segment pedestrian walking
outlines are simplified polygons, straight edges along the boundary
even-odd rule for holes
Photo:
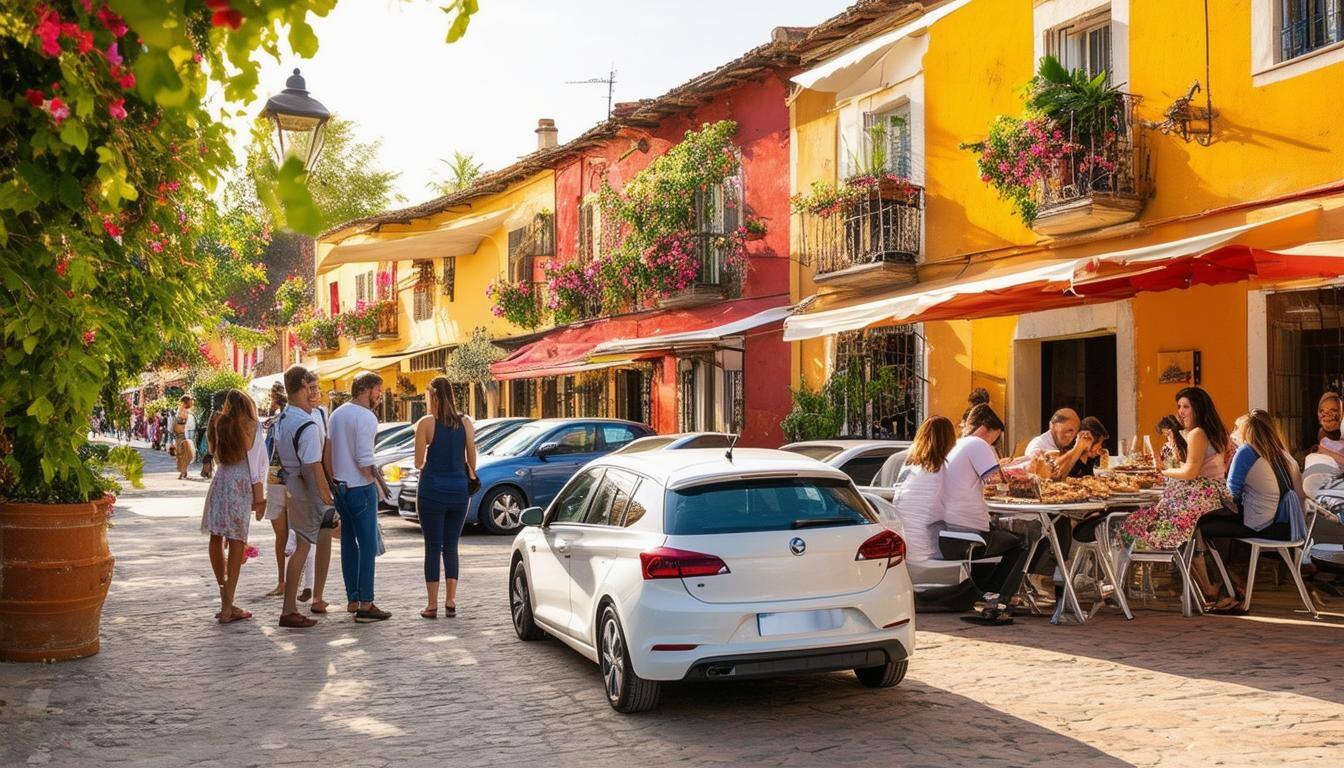
[[[374,605],[374,580],[378,541],[377,503],[381,488],[381,479],[374,462],[374,449],[378,420],[372,409],[382,398],[383,381],[376,373],[364,372],[355,377],[351,386],[351,399],[333,411],[328,429],[337,507],[341,520],[341,565],[347,600],[347,612],[355,612],[355,621],[363,623],[387,620],[392,614]]]
[[[186,479],[188,469],[195,457],[196,420],[192,410],[194,402],[190,395],[183,395],[180,399],[178,408],[169,420],[169,430],[171,442],[170,453],[175,457],[178,474],[178,479]]]
[[[296,548],[286,567],[284,601],[279,622],[281,627],[304,628],[313,626],[316,621],[299,613],[297,607],[300,578],[309,549],[316,545],[324,523],[330,521],[333,525],[337,518],[327,474],[323,466],[323,441],[311,400],[310,385],[316,382],[316,376],[302,366],[294,365],[285,372],[284,381],[289,402],[277,423],[274,436],[275,460],[279,462],[282,480],[288,493],[286,507],[288,524],[296,536]]]
[[[213,416],[209,438],[211,451],[218,459],[220,464],[209,486],[202,515],[201,530],[210,535],[209,556],[219,590],[221,608],[216,617],[220,624],[251,618],[252,614],[237,607],[234,603],[238,579],[248,537],[250,511],[260,520],[265,508],[263,489],[267,464],[265,445],[254,404],[248,395],[236,389],[226,391],[222,409]]]
[[[465,522],[470,495],[479,485],[475,470],[477,456],[474,441],[474,428],[470,419],[458,411],[449,380],[439,375],[431,381],[427,393],[430,413],[417,422],[415,434],[415,465],[421,472],[417,496],[417,507],[425,542],[425,575],[428,606],[419,614],[426,619],[437,618],[441,557],[443,566],[445,616],[455,617],[459,570],[458,543]]]
[[[309,552],[308,558],[315,559],[315,566],[307,566],[307,570],[313,573],[310,611],[317,614],[327,614],[329,606],[324,597],[324,590],[329,571],[333,537],[340,535],[340,516],[335,516],[330,520],[324,520],[317,543]],[[329,482],[333,477],[330,442],[328,438],[329,417],[327,408],[321,405],[322,395],[316,375],[309,380],[307,388],[314,418],[314,428],[318,431],[323,450],[322,465]],[[304,589],[299,601],[307,601],[308,590]]]
[[[265,519],[271,523],[275,539],[274,551],[277,568],[277,583],[274,589],[267,593],[267,596],[280,596],[284,594],[287,551],[291,537],[286,518],[286,490],[277,471],[268,472]],[[274,456],[274,448],[276,424],[287,403],[287,398],[283,383],[278,382],[272,387],[267,417],[264,423],[266,436],[267,456]]]

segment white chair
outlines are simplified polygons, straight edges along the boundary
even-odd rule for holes
[[[1119,567],[1117,591],[1126,587],[1130,566],[1136,563],[1157,563],[1174,565],[1180,573],[1182,582],[1182,614],[1188,617],[1197,613],[1204,614],[1203,596],[1194,587],[1190,567],[1195,547],[1194,540],[1192,539],[1176,549],[1168,550],[1135,550],[1132,543],[1127,551],[1127,556],[1123,565]]]
[[[1250,545],[1251,553],[1244,598],[1240,609],[1249,612],[1259,556],[1262,550],[1277,550],[1285,563],[1296,585],[1304,605],[1312,618],[1318,618],[1318,612],[1306,588],[1301,575],[1301,564],[1308,550],[1317,516],[1322,507],[1314,500],[1304,499],[1303,506],[1306,527],[1304,536],[1300,539],[1289,541],[1261,538],[1242,538],[1237,540]],[[1236,594],[1221,557],[1215,548],[1209,547],[1224,584],[1229,594]]]

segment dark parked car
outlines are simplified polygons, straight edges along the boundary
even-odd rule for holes
[[[467,522],[477,522],[490,533],[507,534],[516,532],[521,526],[519,519],[522,510],[530,506],[546,506],[574,474],[587,462],[616,450],[639,438],[652,435],[654,431],[646,425],[615,419],[541,419],[523,425],[479,455],[477,467],[482,489],[471,497]],[[398,501],[401,517],[419,522],[416,512],[417,472],[412,476],[403,479]]]

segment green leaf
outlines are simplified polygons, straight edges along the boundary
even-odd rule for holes
[[[161,106],[173,108],[185,105],[191,93],[191,87],[184,82],[171,57],[166,51],[150,50],[138,57],[134,65],[137,82],[137,87],[141,94],[148,96]]]
[[[452,43],[462,38],[466,32],[472,15],[478,11],[478,0],[458,0],[448,6],[443,7],[444,12],[455,15],[446,36],[446,43]]]
[[[43,395],[39,395],[27,409],[26,414],[33,417],[40,422],[46,422],[54,412],[54,408],[50,401]]]
[[[300,56],[304,58],[311,58],[318,52],[318,39],[311,26],[304,21],[296,19],[291,24],[289,35],[290,47]]]
[[[62,141],[78,150],[82,153],[87,150],[89,138],[87,131],[79,121],[72,119],[67,119],[61,129],[60,136]]]
[[[25,354],[31,354],[36,347],[38,341],[37,336],[29,335],[24,337],[22,344]]]
[[[289,157],[280,168],[277,176],[276,195],[283,208],[285,221],[290,229],[304,234],[315,235],[322,229],[321,215],[307,186],[306,172],[301,161],[296,157]]]
[[[151,48],[165,49],[178,45],[189,45],[182,22],[184,15],[182,0],[110,0],[109,4],[127,23],[136,34]]]

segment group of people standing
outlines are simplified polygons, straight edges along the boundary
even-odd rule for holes
[[[1231,432],[1225,427],[1207,391],[1197,386],[1182,388],[1175,398],[1176,412],[1158,424],[1164,443],[1158,464],[1165,481],[1158,503],[1135,511],[1124,524],[1125,535],[1155,549],[1173,549],[1196,539],[1194,578],[1214,610],[1233,610],[1241,595],[1225,595],[1209,580],[1203,557],[1210,542],[1229,549],[1236,539],[1254,537],[1294,541],[1305,535],[1302,474],[1267,411],[1255,408],[1238,417]],[[896,481],[894,499],[906,531],[908,557],[914,562],[939,559],[960,561],[999,558],[998,564],[976,578],[974,585],[985,607],[971,620],[995,625],[1011,622],[1012,601],[1029,571],[1055,571],[1046,548],[1038,548],[1037,563],[1028,563],[1032,530],[1025,534],[993,524],[985,498],[984,487],[1001,482],[1000,471],[1014,459],[1000,459],[995,448],[1005,430],[1002,421],[986,402],[973,400],[958,427],[941,415],[928,418],[919,428]],[[1103,466],[1108,432],[1100,420],[1063,408],[1052,415],[1048,430],[1027,443],[1025,456],[1045,463],[1043,472],[1057,480],[1090,475]],[[1340,397],[1332,392],[1321,400],[1322,431],[1317,452],[1336,455],[1344,468],[1344,445],[1339,432]],[[1105,516],[1098,514],[1078,522],[1061,518],[1060,542],[1066,555],[1071,541],[1095,541],[1095,529]]]
[[[251,398],[241,390],[227,390],[207,429],[209,448],[218,465],[205,500],[201,528],[210,535],[210,561],[220,592],[220,610],[215,617],[222,625],[252,617],[234,602],[251,520],[270,519],[274,533],[278,583],[268,596],[282,596],[280,627],[310,628],[318,621],[298,610],[311,593],[310,614],[326,614],[330,606],[322,599],[334,536],[340,535],[342,572],[347,600],[346,610],[360,623],[385,621],[392,615],[374,604],[375,560],[385,549],[377,517],[379,498],[389,494],[373,458],[378,422],[373,409],[382,398],[383,381],[369,371],[353,378],[350,400],[329,414],[321,404],[317,375],[298,364],[285,371],[282,384],[272,391],[269,415],[263,420]],[[457,411],[448,381],[440,377],[430,384],[430,413],[416,425],[416,465],[422,469],[420,514],[426,538],[426,589],[429,606],[420,614],[426,618],[437,618],[440,557],[446,569],[445,608],[448,617],[456,611],[457,542],[465,521],[470,479],[474,478],[475,454],[471,421]]]

